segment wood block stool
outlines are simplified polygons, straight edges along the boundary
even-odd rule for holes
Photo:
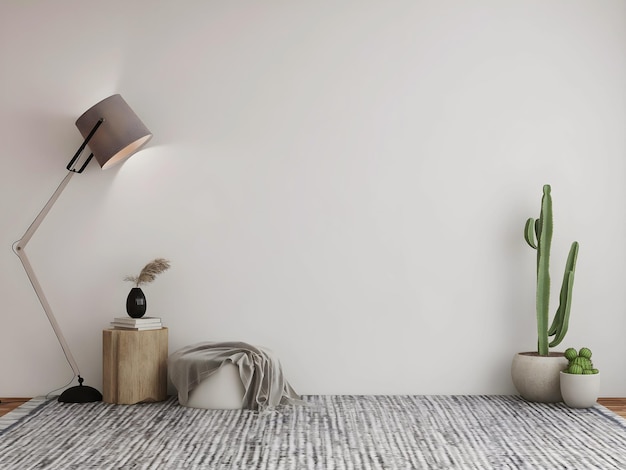
[[[168,328],[139,331],[116,329],[103,330],[103,401],[108,403],[123,404],[133,404],[143,402],[164,401],[167,397],[167,367],[168,345]]]

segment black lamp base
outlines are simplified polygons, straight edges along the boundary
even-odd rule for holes
[[[102,401],[102,394],[97,390],[89,386],[84,386],[82,377],[78,376],[79,385],[66,389],[59,397],[57,401],[67,403],[87,403],[91,402]]]

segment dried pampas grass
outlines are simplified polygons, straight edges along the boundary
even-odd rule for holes
[[[144,268],[143,268],[138,276],[126,276],[123,280],[133,282],[138,287],[143,284],[145,284],[154,281],[157,275],[170,268],[170,262],[166,259],[158,258],[147,264]]]

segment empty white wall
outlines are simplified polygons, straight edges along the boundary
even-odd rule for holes
[[[291,384],[301,393],[513,394],[509,369],[514,352],[535,348],[534,295],[534,254],[522,240],[525,218],[538,215],[542,184],[553,184],[555,231],[552,275],[557,285],[571,240],[581,244],[570,331],[562,347],[591,346],[603,375],[603,396],[626,395],[626,221],[626,4],[623,0],[322,2],[186,1],[12,1],[0,4],[0,116],[2,169],[0,173],[0,396],[45,394],[71,380],[71,372],[11,244],[20,237],[65,174],[65,165],[82,140],[73,123],[84,110],[110,94],[120,92],[155,134],[150,146],[121,166],[104,172],[95,164],[74,178],[29,245],[30,258],[89,385],[101,388],[101,332],[113,317],[122,315],[130,284],[122,281],[156,256],[170,258],[173,267],[145,288],[151,315],[160,316],[170,329],[170,351],[203,340],[241,340],[270,347],[279,355]]]

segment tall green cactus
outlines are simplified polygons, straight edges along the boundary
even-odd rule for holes
[[[544,185],[540,216],[537,220],[531,218],[527,220],[524,232],[526,242],[537,251],[537,277],[536,308],[538,339],[538,353],[542,356],[548,356],[549,348],[557,346],[564,338],[568,328],[570,312],[575,269],[579,246],[578,242],[572,242],[566,265],[561,288],[559,306],[550,327],[548,329],[549,315],[550,285],[549,265],[553,227],[552,202],[550,185]],[[554,337],[549,343],[549,337]]]

